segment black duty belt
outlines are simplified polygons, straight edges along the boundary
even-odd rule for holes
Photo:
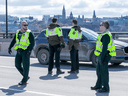
[[[25,50],[19,48],[18,50],[17,48],[17,52],[20,53]]]

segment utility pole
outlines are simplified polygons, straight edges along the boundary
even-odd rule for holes
[[[8,38],[8,11],[7,0],[6,1],[6,38]]]

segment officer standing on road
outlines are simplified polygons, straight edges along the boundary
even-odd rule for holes
[[[48,74],[52,74],[52,70],[54,65],[54,52],[55,54],[55,65],[57,69],[56,73],[58,74],[62,74],[65,73],[61,71],[60,68],[60,60],[59,62],[60,58],[60,53],[61,49],[65,47],[65,45],[63,37],[62,30],[58,24],[57,23],[57,18],[53,18],[52,21],[52,22],[48,27],[46,31],[46,36],[49,43],[49,47],[50,51],[49,61]]]
[[[102,32],[98,37],[96,43],[96,48],[94,52],[95,55],[98,56],[98,60],[96,68],[97,76],[98,77],[97,80],[96,85],[93,87],[90,88],[93,90],[97,90],[99,92],[109,92],[110,88],[109,90],[109,78],[108,67],[108,63],[110,60],[112,56],[116,56],[115,45],[114,46],[114,41],[110,32],[108,31],[109,27],[109,23],[107,21],[103,21],[100,25],[100,31]]]
[[[23,77],[23,78],[20,83],[17,84],[22,85],[28,84],[27,83],[27,82],[30,77],[28,77],[29,71],[30,59],[30,55],[35,43],[34,38],[34,36],[28,28],[28,25],[26,21],[22,21],[21,24],[21,29],[17,31],[11,43],[10,44],[9,48],[8,49],[8,53],[10,54],[12,53],[11,49],[14,45],[15,44],[14,50],[17,50],[17,53],[15,59],[15,66],[21,74]],[[21,64],[22,62],[22,66]]]
[[[79,73],[79,58],[78,54],[79,48],[79,42],[81,41],[82,35],[81,29],[80,26],[77,26],[77,20],[75,19],[73,19],[72,22],[73,27],[71,29],[68,35],[69,39],[69,47],[71,62],[71,70],[67,72],[70,73]]]

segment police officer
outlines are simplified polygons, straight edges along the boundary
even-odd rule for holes
[[[49,47],[50,51],[49,61],[48,74],[52,74],[52,70],[54,65],[54,53],[55,55],[55,65],[57,69],[56,73],[59,74],[63,74],[64,72],[60,70],[60,61],[59,63],[60,57],[60,53],[61,49],[65,47],[64,38],[63,40],[62,30],[58,24],[57,23],[57,18],[53,18],[52,21],[52,22],[48,27],[46,31],[46,36],[49,43]]]
[[[98,56],[98,60],[96,68],[97,76],[98,77],[97,80],[96,85],[93,87],[90,88],[93,90],[97,90],[99,92],[109,92],[110,88],[109,90],[109,78],[108,67],[108,63],[110,60],[112,56],[116,56],[115,45],[114,46],[114,41],[110,32],[108,31],[109,27],[109,23],[107,21],[103,21],[100,25],[100,31],[102,32],[98,37],[96,43],[96,48],[94,52],[95,55]]]
[[[70,73],[79,73],[79,58],[78,54],[79,48],[79,42],[81,41],[82,35],[82,34],[80,26],[77,26],[77,20],[75,19],[73,19],[72,22],[73,27],[71,29],[68,35],[69,41],[69,47],[71,62],[71,70],[67,72]]]
[[[18,30],[17,31],[12,41],[11,41],[10,45],[8,49],[8,53],[11,54],[12,50],[11,52],[11,49],[14,45],[15,44],[14,50],[17,50],[17,53],[15,59],[15,66],[21,74],[23,76],[23,80],[22,78],[21,82],[17,83],[20,85],[24,85],[28,83],[27,82],[30,77],[28,77],[29,71],[30,59],[30,55],[32,50],[34,46],[35,41],[34,40],[34,36],[28,28],[28,25],[26,21],[22,21],[21,24],[21,28],[22,29]]]

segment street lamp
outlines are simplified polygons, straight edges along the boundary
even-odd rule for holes
[[[8,11],[7,4],[7,0],[6,1],[6,38],[8,38]]]

